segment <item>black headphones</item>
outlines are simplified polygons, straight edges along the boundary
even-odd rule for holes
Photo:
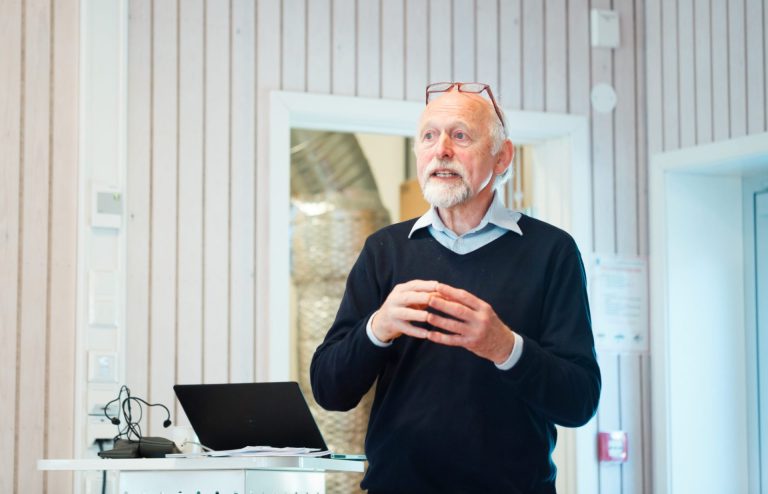
[[[119,432],[115,439],[123,437],[130,440],[133,435],[138,441],[142,436],[140,422],[143,416],[143,409],[142,404],[151,407],[159,406],[166,411],[167,417],[163,424],[163,428],[168,428],[172,423],[169,409],[165,405],[158,403],[149,403],[142,398],[131,396],[129,388],[124,384],[120,389],[118,397],[107,403],[104,407],[104,416],[111,421],[113,425],[120,426],[121,422],[119,416],[121,412],[126,421],[125,425]],[[110,417],[108,413],[109,406],[117,401],[119,407],[117,416]],[[132,402],[136,403],[139,413],[138,419],[134,421],[131,406]]]

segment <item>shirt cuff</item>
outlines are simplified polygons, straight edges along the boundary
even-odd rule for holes
[[[519,360],[522,354],[523,348],[523,338],[519,335],[513,332],[515,340],[514,345],[512,351],[509,356],[505,361],[500,364],[493,364],[500,370],[508,370],[515,366]]]
[[[393,342],[392,341],[388,342],[384,342],[378,339],[374,334],[372,330],[372,321],[375,316],[379,311],[375,311],[368,320],[366,327],[366,333],[370,340],[373,344],[379,347],[385,348],[391,346]],[[515,345],[517,347],[517,339]]]

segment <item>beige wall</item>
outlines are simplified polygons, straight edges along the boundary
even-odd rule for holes
[[[0,418],[0,492],[67,492],[71,475],[59,473],[44,475],[36,471],[36,461],[43,457],[71,457],[73,453],[76,261],[78,168],[77,164],[79,7],[76,0],[1,0],[0,5],[0,238]]]

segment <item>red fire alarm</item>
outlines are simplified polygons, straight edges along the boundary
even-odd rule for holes
[[[621,463],[626,462],[628,458],[628,440],[626,431],[613,431],[609,432],[598,432],[598,457],[600,462]]]

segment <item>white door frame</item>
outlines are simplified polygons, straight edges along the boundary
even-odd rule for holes
[[[262,178],[257,184],[257,195],[267,198],[268,207],[257,208],[257,221],[266,226],[267,235],[259,235],[256,246],[257,268],[257,359],[256,376],[258,381],[290,380],[290,332],[288,327],[290,308],[289,224],[290,170],[290,130],[296,128],[409,136],[414,135],[423,104],[415,102],[275,91],[270,96],[269,161],[258,165],[268,168],[256,174]],[[583,253],[592,252],[592,195],[589,120],[586,116],[506,110],[508,132],[513,142],[522,143],[552,139],[563,139],[569,144],[570,158],[569,183],[559,184],[565,190],[570,190],[570,231]],[[596,424],[595,420],[575,431],[575,445],[567,452],[566,463],[577,472],[575,493],[592,493],[598,490],[598,473],[595,435]]]
[[[658,154],[651,157],[649,189],[650,222],[651,336],[651,392],[652,400],[651,419],[652,425],[653,491],[658,494],[671,494],[674,470],[671,439],[671,379],[669,283],[670,269],[668,259],[670,245],[668,227],[669,209],[667,189],[674,179],[689,177],[720,177],[731,181],[768,172],[768,161],[763,157],[768,156],[768,134],[759,134],[700,146]],[[743,406],[747,408],[751,399],[748,395]],[[712,197],[711,201],[718,201],[719,197]]]

